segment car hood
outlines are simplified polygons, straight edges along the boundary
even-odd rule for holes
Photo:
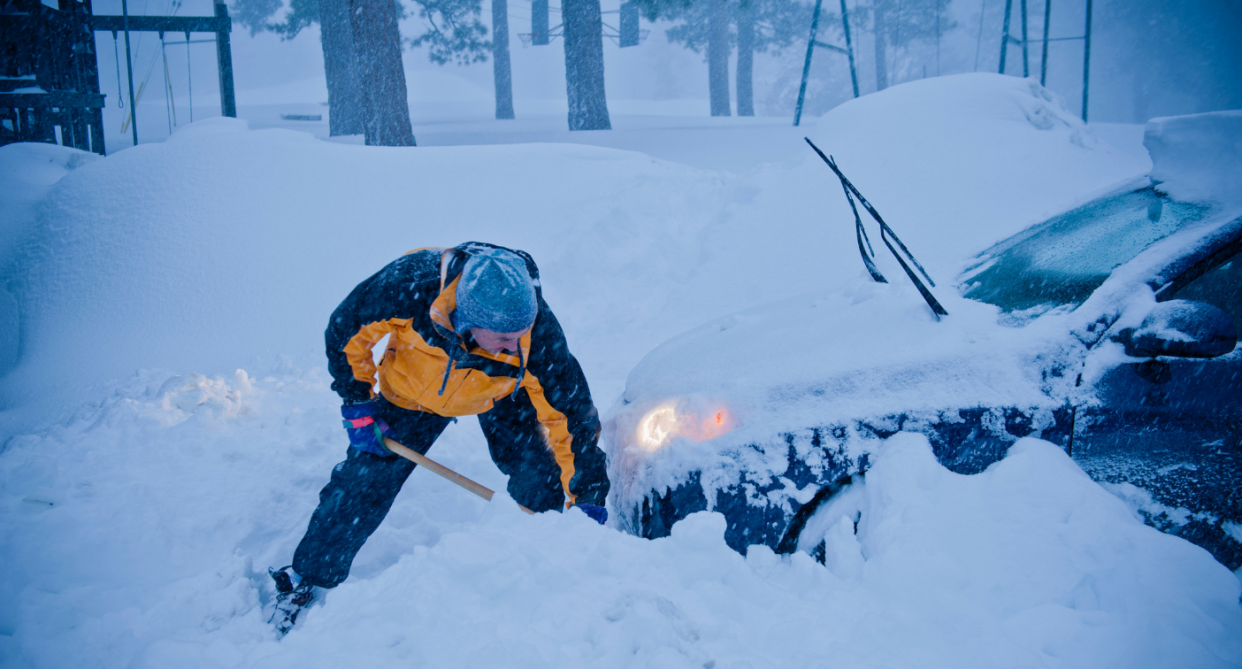
[[[1021,329],[1000,324],[998,308],[958,297],[950,291],[939,291],[951,315],[938,323],[913,288],[904,285],[880,284],[861,277],[838,291],[801,295],[718,319],[671,339],[648,354],[630,374],[624,395],[606,416],[617,424],[616,446],[627,445],[626,423],[666,402],[723,407],[730,415],[734,429],[713,439],[723,447],[749,441],[774,439],[783,431],[893,413],[927,412],[982,406],[1056,407],[1063,403],[1068,382],[1054,374],[1079,360],[1086,349],[1069,335],[1063,314],[1050,313]]]

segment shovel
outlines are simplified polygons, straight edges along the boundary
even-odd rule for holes
[[[413,462],[450,481],[488,501],[492,499],[494,492],[490,489],[468,478],[463,476],[390,438],[384,437],[384,444],[390,451]],[[531,510],[519,504],[520,509],[529,514],[535,514]]]

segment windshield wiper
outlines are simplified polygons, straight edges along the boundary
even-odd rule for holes
[[[937,320],[949,314],[932,294],[907,263],[907,258],[933,288],[936,284],[892,229],[887,225],[878,212],[845,176],[831,157],[827,156],[808,138],[803,138],[811,147],[838,176],[855,217],[856,231],[860,253],[871,277],[878,282],[888,283],[873,262],[874,254],[854,202],[855,196],[881,228],[881,238],[890,251],[928,304]],[[901,254],[893,245],[889,238],[900,248]]]

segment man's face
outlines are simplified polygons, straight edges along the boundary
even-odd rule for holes
[[[527,334],[531,330],[528,328],[519,332],[505,333],[500,333],[481,328],[470,328],[470,334],[478,345],[491,354],[497,354],[503,351],[512,352],[516,351],[521,337]]]

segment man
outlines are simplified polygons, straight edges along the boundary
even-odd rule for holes
[[[446,426],[460,416],[477,414],[494,462],[509,477],[508,492],[518,503],[538,513],[574,505],[602,524],[606,520],[605,499],[609,488],[604,454],[597,445],[601,425],[581,368],[568,349],[563,332],[542,296],[536,264],[527,253],[472,241],[450,249],[421,249],[403,256],[357,286],[332,314],[325,336],[332,387],[343,399],[342,414],[350,442],[347,459],[335,467],[289,567],[270,571],[278,589],[276,620],[281,633],[287,632],[313,597],[313,587],[333,588],[347,578],[353,558],[381,522],[415,464],[386,450],[384,436],[425,454]],[[378,371],[373,361],[372,348],[387,335],[389,339]]]

